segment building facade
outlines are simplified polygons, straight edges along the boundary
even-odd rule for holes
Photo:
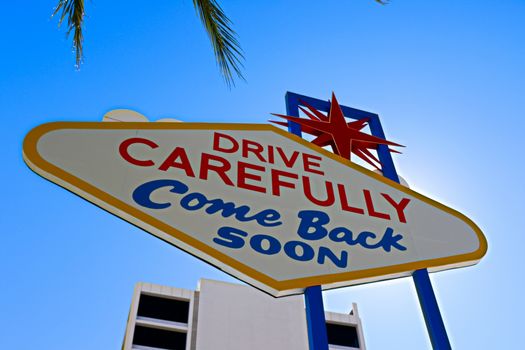
[[[216,281],[201,279],[196,291],[138,282],[134,291],[123,344],[123,350],[157,350],[161,349],[196,350],[308,350],[308,343],[304,299],[300,296],[273,298],[252,287]],[[362,325],[355,302],[349,314],[325,312],[327,331],[331,350],[348,350],[365,349]]]

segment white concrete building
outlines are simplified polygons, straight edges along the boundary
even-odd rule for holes
[[[170,349],[183,350],[304,350],[308,349],[307,330],[303,296],[296,296],[273,298],[252,287],[202,279],[196,291],[138,282],[134,292],[122,350],[142,349],[147,350]],[[326,312],[327,331],[331,350],[346,350],[365,349],[362,326],[357,310],[357,305],[353,304],[350,314]]]

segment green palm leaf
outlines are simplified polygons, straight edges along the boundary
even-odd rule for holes
[[[241,60],[244,58],[242,53],[234,31],[230,27],[231,23],[221,8],[215,0],[193,0],[193,3],[206,30],[213,47],[216,59],[222,74],[226,82],[230,87],[234,82],[233,74],[242,79],[243,77],[241,70],[242,64]]]
[[[73,30],[73,47],[76,53],[76,65],[79,69],[83,56],[83,35],[82,28],[84,17],[84,0],[59,0],[54,12],[53,17],[61,11],[59,22],[59,27],[67,17],[67,25],[68,27],[67,32],[68,36]]]
[[[231,27],[231,22],[217,2],[216,0],[192,0],[195,8],[209,36],[220,71],[228,86],[234,85],[234,80],[235,76],[244,80],[241,69],[244,58],[236,34]],[[53,17],[60,12],[59,27],[67,18],[67,34],[73,33],[73,46],[76,56],[76,65],[78,69],[82,63],[83,55],[83,23],[85,14],[84,9],[84,0],[59,0],[54,12]],[[389,0],[374,0],[381,4],[385,4]]]

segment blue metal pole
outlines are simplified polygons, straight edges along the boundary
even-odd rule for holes
[[[309,347],[310,350],[328,350],[328,342],[322,295],[322,291],[321,286],[313,286],[305,289],[304,295],[305,299],[305,304],[308,333]]]
[[[304,291],[306,317],[308,334],[309,348],[311,350],[328,350],[328,342],[322,295],[322,289],[320,285],[308,287]],[[286,110],[288,115],[293,116],[299,116],[299,102],[297,98],[293,98],[292,94],[287,93],[285,98],[286,102]],[[288,131],[300,137],[302,136],[301,127],[298,123],[288,122]]]
[[[427,329],[429,334],[433,349],[438,350],[447,350],[451,349],[451,345],[449,341],[444,323],[440,313],[438,304],[432,286],[427,269],[415,270],[412,276],[417,292],[421,308],[424,316]]]
[[[433,349],[438,350],[449,350],[451,347],[446,330],[432,286],[427,269],[421,269],[413,272],[412,276],[414,282],[425,321]],[[399,178],[388,147],[384,145],[380,145],[378,149],[379,158],[382,164],[383,175],[392,180],[399,183]],[[378,116],[368,120],[372,135],[386,139]]]

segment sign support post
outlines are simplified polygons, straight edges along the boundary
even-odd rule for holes
[[[415,271],[412,276],[417,292],[419,300],[421,306],[432,345],[435,350],[449,350],[451,347],[446,331],[444,323],[440,313],[439,308],[432,286],[427,269],[421,269]]]
[[[328,350],[328,342],[322,295],[322,289],[320,285],[305,288],[304,294],[309,346],[309,350]],[[291,94],[287,92],[286,97],[286,110],[288,115],[299,117],[299,99],[289,98]],[[288,122],[288,131],[300,137],[302,136],[301,127],[298,123]]]
[[[449,350],[451,347],[446,330],[432,286],[427,269],[415,270],[412,276],[417,292],[420,305],[425,321],[433,349],[438,350]],[[388,147],[384,145],[379,145],[378,150],[378,155],[382,165],[383,175],[391,180],[399,183],[399,177],[396,170]],[[369,124],[372,135],[385,139],[385,135],[377,115],[369,120]]]
[[[427,269],[415,270],[412,275],[427,328],[433,349],[438,350],[450,350],[451,347],[446,330],[432,286]],[[327,345],[321,347],[315,341],[320,341],[324,332],[326,340],[326,330],[322,300],[321,287],[316,286],[305,289],[306,312],[307,316],[310,350],[327,349]],[[288,91],[285,97],[287,114],[290,116],[299,117],[299,103],[301,99],[319,110],[330,111],[330,102],[299,95]],[[349,107],[341,106],[345,115],[356,119],[367,118],[371,133],[374,136],[386,139],[378,115]],[[383,176],[398,183],[400,181],[387,145],[380,144],[377,151],[382,167]],[[300,125],[289,121],[288,126],[289,132],[301,136]],[[318,331],[317,328],[321,328],[319,317],[322,317],[322,330]],[[322,310],[321,316],[317,315],[318,310]],[[312,304],[309,308],[309,300]]]
[[[307,287],[304,293],[307,324],[309,347],[310,350],[328,350],[328,343],[326,325],[322,295],[322,291],[321,286],[317,286]]]

